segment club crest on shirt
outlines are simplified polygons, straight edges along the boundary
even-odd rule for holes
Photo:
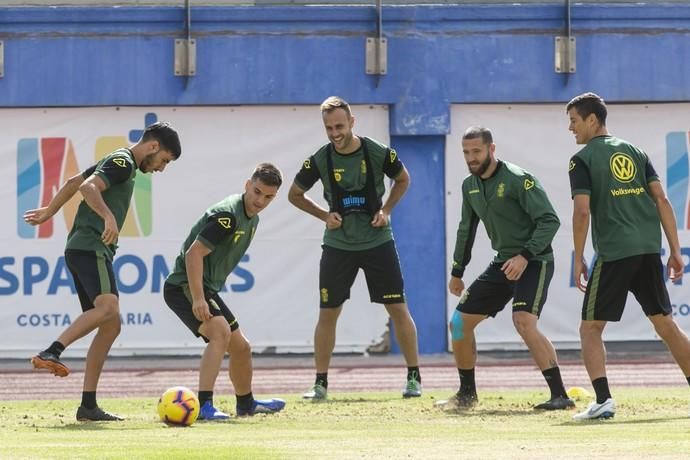
[[[505,194],[505,184],[500,182],[497,188],[497,197],[499,198],[503,198]]]
[[[628,155],[617,151],[610,159],[610,169],[616,180],[623,183],[627,183],[632,181],[636,174],[636,167],[632,158]]]
[[[222,217],[218,219],[219,226],[220,225],[226,229],[230,229],[232,225],[232,219],[228,217]]]

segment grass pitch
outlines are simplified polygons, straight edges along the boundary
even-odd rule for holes
[[[196,459],[466,459],[685,459],[690,458],[689,388],[678,387],[651,389],[614,389],[618,410],[614,420],[575,423],[571,418],[575,411],[535,412],[530,407],[545,399],[546,393],[534,391],[480,391],[480,404],[475,409],[462,413],[444,413],[434,407],[434,401],[448,397],[453,391],[429,392],[420,398],[404,400],[396,393],[366,393],[332,394],[329,401],[321,403],[304,402],[294,394],[286,397],[288,404],[283,413],[235,419],[222,423],[197,423],[188,428],[171,428],[157,421],[155,399],[113,399],[99,401],[106,410],[128,417],[125,422],[80,423],[75,421],[77,400],[41,401],[13,401],[0,403],[3,425],[0,431],[0,459]],[[215,397],[216,406],[234,413],[234,397]],[[578,410],[585,409],[587,402],[579,401]]]

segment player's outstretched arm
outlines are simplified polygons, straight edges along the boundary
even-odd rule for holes
[[[78,191],[80,186],[85,181],[81,173],[68,179],[61,187],[48,206],[36,209],[26,211],[24,215],[25,222],[31,225],[38,225],[48,220]]]

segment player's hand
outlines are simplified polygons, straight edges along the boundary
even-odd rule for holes
[[[517,280],[521,277],[525,270],[528,264],[527,259],[523,256],[519,254],[509,259],[502,265],[501,269],[504,273],[507,279],[512,281]]]
[[[671,253],[668,260],[667,265],[667,273],[670,280],[675,283],[681,280],[684,272],[684,263],[682,257],[680,253]]]
[[[118,239],[119,235],[119,231],[114,217],[110,216],[104,220],[104,230],[101,236],[102,240],[104,244],[109,245],[114,244]]]
[[[370,224],[374,227],[382,227],[386,226],[389,222],[390,218],[390,214],[383,211],[384,210],[379,210],[374,216]]]
[[[192,307],[192,311],[194,315],[199,321],[203,322],[212,318],[208,304],[205,299],[194,300]]]
[[[342,225],[342,217],[339,213],[335,212],[330,212],[327,217],[326,220],[326,227],[330,230],[336,229],[341,227]]]
[[[33,225],[37,225],[41,224],[46,221],[53,216],[48,213],[48,207],[43,207],[37,209],[29,210],[24,213],[24,221],[28,224]]]
[[[573,280],[575,285],[580,291],[585,292],[587,288],[588,274],[588,268],[583,258],[579,260],[575,260],[573,270]]]
[[[464,283],[462,278],[451,276],[448,287],[450,293],[457,296],[461,296],[464,289]]]

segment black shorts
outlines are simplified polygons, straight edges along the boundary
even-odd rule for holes
[[[602,262],[599,258],[594,264],[587,287],[583,303],[582,314],[582,320],[620,321],[626,303],[628,292],[632,292],[647,316],[658,314],[668,315],[672,313],[672,309],[664,278],[662,261],[659,254],[644,254],[608,262]]]
[[[70,249],[65,250],[65,262],[73,278],[75,287],[80,301],[81,307],[84,312],[94,308],[94,301],[99,295],[106,294],[111,294],[118,296],[118,291],[111,260],[103,254],[93,251]]]
[[[524,311],[539,317],[547,298],[548,290],[554,271],[554,261],[530,261],[519,280],[508,280],[501,270],[503,263],[491,263],[487,269],[465,290],[456,309],[463,313],[485,315],[493,317],[504,308],[507,302],[512,298],[512,312]]]
[[[323,246],[320,268],[319,280],[320,308],[333,308],[342,305],[350,296],[350,291],[360,267],[364,271],[371,301],[375,303],[388,304],[405,303],[403,276],[401,272],[399,260],[394,241],[390,241],[371,249],[356,251],[347,251],[327,246]]]
[[[192,299],[187,285],[181,286],[170,284],[166,282],[164,285],[164,300],[169,307],[181,320],[190,330],[195,336],[202,337],[205,342],[209,342],[207,338],[198,332],[202,323],[194,315],[192,309]],[[230,326],[231,331],[237,330],[239,325],[235,317],[217,293],[205,292],[205,298],[209,306],[209,309],[212,316],[224,316]]]

